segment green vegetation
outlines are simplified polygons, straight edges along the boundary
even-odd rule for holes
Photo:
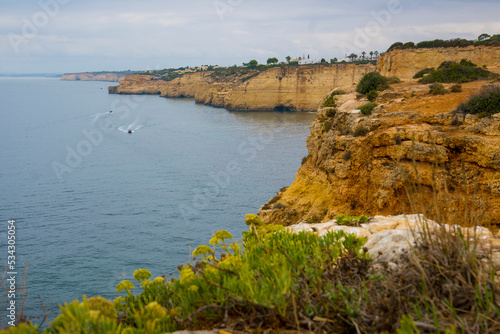
[[[374,90],[369,91],[366,95],[366,98],[370,101],[372,102],[375,101],[379,94],[378,91]]]
[[[459,105],[455,112],[459,113],[470,114],[474,114],[482,116],[490,116],[497,113],[500,113],[500,86],[485,87],[479,94],[473,96],[466,102]]]
[[[382,91],[388,88],[387,80],[381,75],[377,72],[369,72],[363,76],[356,87],[356,91],[363,94],[366,94],[372,90]]]
[[[332,121],[326,121],[323,125],[322,129],[322,133],[329,132],[332,127]]]
[[[330,94],[324,102],[322,106],[322,108],[330,107],[334,108],[336,107],[336,103],[335,96],[345,94],[345,91],[340,89],[336,89]]]
[[[371,115],[373,109],[379,104],[371,102],[366,104],[365,104],[357,108],[358,109],[360,110],[362,114],[366,116]]]
[[[473,45],[498,46],[500,45],[500,35],[495,35],[491,36],[487,34],[481,34],[476,41],[457,38],[455,39],[446,40],[436,39],[432,41],[423,41],[416,44],[412,42],[403,43],[397,42],[391,45],[387,51],[398,49],[407,49],[432,48],[436,48],[461,47],[465,47]]]
[[[458,84],[457,84],[450,86],[450,91],[454,93],[461,92],[462,92],[462,86]]]
[[[386,81],[389,85],[390,84],[400,83],[401,81],[398,77],[392,76],[390,77],[386,77]]]
[[[367,135],[370,131],[370,129],[369,129],[364,126],[359,126],[355,131],[353,135],[355,136],[353,137],[361,137]]]
[[[423,69],[416,73],[413,78],[414,79],[422,78],[425,74],[432,73],[430,72],[434,71],[434,68],[426,68],[424,69]]]
[[[364,216],[365,215],[357,216],[352,216],[348,214],[343,214],[345,215],[340,215],[335,218],[338,225],[342,225],[359,227],[360,225],[368,222],[368,217]]]
[[[180,330],[196,330],[226,327],[230,331],[307,331],[321,333],[416,333],[422,332],[471,333],[498,333],[500,329],[500,288],[494,281],[494,275],[475,252],[477,245],[457,228],[422,234],[410,252],[402,255],[399,264],[391,268],[378,264],[373,264],[364,248],[365,239],[341,231],[321,236],[310,232],[290,233],[281,226],[265,225],[257,215],[249,214],[244,219],[250,230],[243,233],[241,242],[231,242],[232,235],[224,230],[216,232],[207,245],[199,245],[191,255],[198,261],[178,267],[179,277],[167,281],[162,277],[153,278],[147,269],[137,269],[133,275],[135,282],[124,280],[117,285],[117,292],[122,295],[112,302],[101,297],[84,298],[60,306],[61,312],[43,333],[162,333]],[[366,216],[354,217],[347,214],[335,217],[339,225],[353,226],[369,222]],[[22,324],[0,333],[40,333],[35,325]]]
[[[268,58],[267,62],[268,66],[270,64],[276,64],[280,61],[275,57],[271,58]]]
[[[251,60],[248,64],[248,67],[251,68],[256,68],[258,64],[258,61],[254,59],[255,60]]]
[[[421,78],[418,82],[425,83],[433,83],[437,82],[444,83],[461,83],[490,78],[494,75],[491,72],[469,61],[462,59],[460,63],[449,61],[444,62],[436,69]]]
[[[445,88],[441,83],[434,83],[430,85],[429,86],[429,93],[433,95],[442,95],[448,93],[448,92]]]
[[[304,165],[307,161],[308,159],[312,157],[312,154],[308,154],[308,155],[303,157],[301,163],[301,165]]]

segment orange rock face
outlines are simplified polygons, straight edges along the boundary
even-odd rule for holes
[[[359,81],[364,74],[375,70],[374,65],[361,65],[348,64],[344,65],[300,66],[270,69],[246,80],[239,77],[224,79],[212,77],[212,72],[204,72],[188,73],[180,77],[168,82],[146,75],[131,75],[127,77],[116,87],[109,87],[110,93],[125,94],[159,94],[165,97],[187,97],[194,98],[196,102],[232,110],[248,111],[275,110],[316,111],[330,92],[337,87],[350,87]]]
[[[377,71],[384,76],[395,76],[403,80],[408,79],[412,79],[417,72],[425,68],[437,68],[443,61],[454,61],[458,62],[462,59],[466,59],[480,66],[486,65],[489,71],[500,73],[500,47],[482,46],[470,46],[462,48],[442,48],[420,49],[394,50],[387,52],[380,57],[377,63]]]
[[[355,108],[369,101],[363,99],[357,100],[355,93],[340,96],[337,101],[338,109],[334,116],[326,114],[327,109],[320,109],[316,120],[311,126],[311,133],[307,141],[310,156],[297,173],[295,182],[269,204],[264,205],[258,213],[264,222],[287,225],[303,222],[314,222],[327,221],[340,214],[388,215],[421,212],[436,219],[459,223],[468,214],[467,222],[500,224],[500,114],[484,118],[474,116],[458,117],[452,112],[458,105],[490,82],[484,81],[463,84],[463,92],[437,96],[430,95],[428,87],[412,81],[395,85],[388,91],[382,93],[376,102],[380,104],[370,116],[364,116]]]

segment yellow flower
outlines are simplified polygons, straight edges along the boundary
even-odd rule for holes
[[[189,291],[196,292],[199,290],[199,287],[195,285],[191,285],[188,289]]]
[[[164,277],[157,277],[152,281],[155,283],[159,283],[164,282],[165,278],[164,280]]]
[[[249,225],[259,226],[263,225],[261,218],[254,214],[248,214],[246,215],[245,216],[245,221],[246,225],[251,226]]]
[[[134,271],[133,276],[137,281],[143,281],[149,279],[150,276],[151,278],[151,273],[146,269],[139,269]]]
[[[108,300],[105,298],[99,296],[95,296],[88,299],[87,302],[88,306],[91,311],[92,315],[92,311],[96,311],[101,315],[112,319],[116,319],[117,317],[117,312],[112,302]]]
[[[189,284],[196,279],[196,276],[191,268],[183,268],[180,273],[180,284],[185,286]]]
[[[212,253],[212,250],[209,246],[205,245],[200,245],[193,251],[192,256],[195,257],[202,255],[204,255],[204,256],[210,253]]]
[[[230,256],[220,263],[221,265],[221,267],[229,269],[238,269],[242,267],[243,265],[243,263],[240,257],[236,256]]]
[[[166,314],[167,314],[165,309],[155,301],[153,301],[146,306],[146,312],[147,310],[149,314],[150,313],[153,318],[162,318],[166,316]]]
[[[131,291],[130,290],[135,288],[132,282],[128,281],[129,280],[125,280],[121,282],[116,286],[117,293],[122,293],[120,292],[124,290],[127,292]]]
[[[231,249],[236,253],[237,252],[240,250],[240,245],[238,243],[234,242],[230,244],[229,247]]]
[[[219,242],[224,240],[225,239],[231,239],[233,238],[231,234],[226,230],[220,230],[222,231],[217,231],[213,237],[211,238],[209,243],[210,245],[214,245]]]

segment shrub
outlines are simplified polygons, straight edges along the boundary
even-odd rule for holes
[[[335,218],[337,222],[338,225],[355,226],[359,226],[364,223],[368,223],[368,219],[366,216],[362,215],[358,217],[356,216],[350,216],[350,214],[343,214],[345,215],[340,215]]]
[[[450,89],[450,91],[455,93],[458,92],[462,92],[462,86],[458,84],[454,84],[456,85],[452,85]]]
[[[489,78],[490,78],[494,75],[484,68],[480,67],[469,61],[462,59],[459,63],[448,61],[443,62],[438,68],[420,79],[419,82],[424,83],[458,83],[467,82]]]
[[[332,126],[332,122],[330,121],[328,121],[324,123],[322,129],[322,133],[324,133],[330,131],[330,130]]]
[[[354,133],[354,136],[357,137],[364,136],[370,132],[371,131],[367,128],[363,126],[359,126]]]
[[[469,114],[473,114],[485,116],[490,116],[493,114],[500,113],[500,86],[494,86],[492,87],[484,88],[480,93],[473,96],[466,102],[459,105],[455,112]]]
[[[438,83],[434,83],[430,85],[429,86],[429,93],[433,95],[442,95],[447,93],[448,92],[442,84]]]
[[[345,151],[344,156],[343,154],[343,159],[346,161],[350,160],[352,154],[351,150],[347,150],[349,151]]]
[[[328,109],[325,113],[326,116],[332,118],[334,117],[336,113],[336,109],[334,108],[330,108],[332,109]]]
[[[414,75],[413,79],[421,78],[426,74],[430,73],[435,69],[433,68],[425,68],[421,70]]]
[[[379,94],[376,90],[373,90],[369,91],[366,95],[367,99],[372,102],[375,101]]]
[[[277,202],[281,199],[281,195],[279,194],[270,199],[268,203],[271,204],[273,204]],[[305,157],[307,161],[307,158],[309,158],[309,156]]]
[[[385,78],[377,72],[369,72],[363,76],[356,87],[356,91],[360,93],[365,94],[373,90],[381,91],[386,89],[389,87]]]
[[[371,114],[374,108],[379,104],[375,103],[372,103],[372,102],[363,105],[357,108],[361,111],[361,113],[366,116],[367,116]]]
[[[392,77],[386,77],[386,81],[389,85],[390,84],[400,83],[401,81],[398,77],[394,76],[390,76]]]
[[[303,157],[302,160],[301,164],[304,165],[307,161],[308,159],[312,157],[312,154],[308,154],[308,155]]]
[[[337,89],[335,90],[334,90],[331,94],[335,96],[336,95],[344,95],[345,93],[345,91],[341,89]]]

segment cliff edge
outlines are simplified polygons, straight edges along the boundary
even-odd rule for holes
[[[426,68],[438,68],[441,63],[445,61],[453,61],[458,62],[462,59],[466,59],[480,66],[486,66],[490,71],[500,73],[500,47],[490,46],[470,46],[466,47],[431,48],[396,50],[392,50],[385,53],[380,57],[377,63],[377,71],[384,76],[395,76],[403,80],[412,79],[415,74],[419,71]]]
[[[477,218],[493,224],[500,224],[500,114],[483,118],[471,115],[461,118],[451,112],[460,104],[492,82],[480,81],[463,84],[462,92],[437,96],[429,94],[428,86],[412,81],[393,85],[390,90],[382,92],[377,101],[379,105],[370,116],[365,116],[356,108],[368,101],[354,93],[342,95],[337,100],[338,109],[333,117],[324,109],[319,109],[317,118],[311,125],[311,133],[307,140],[309,154],[291,186],[281,191],[258,211],[260,216],[266,223],[289,225],[301,222],[315,222],[326,221],[340,214],[388,215],[413,213],[418,205],[431,216],[435,215],[437,206],[449,219],[473,212]]]
[[[83,73],[67,73],[62,76],[60,80],[77,81],[100,81],[119,82],[125,78],[128,74],[114,73],[102,73],[96,74],[88,72]]]
[[[341,65],[322,65],[275,67],[259,73],[239,75],[222,75],[213,71],[186,73],[181,77],[168,81],[149,75],[129,75],[118,86],[109,88],[109,93],[122,94],[157,94],[163,97],[185,97],[194,98],[196,102],[217,107],[223,107],[229,110],[248,111],[267,111],[271,110],[288,111],[316,111],[330,91],[337,87],[350,87],[359,81],[364,74],[375,70],[375,66],[368,64],[364,65],[345,64]]]

